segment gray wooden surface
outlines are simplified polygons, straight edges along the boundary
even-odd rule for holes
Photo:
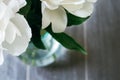
[[[3,65],[1,66],[0,67],[0,80],[120,80],[120,10],[119,6],[120,4],[120,0],[99,0],[96,5],[96,7],[94,13],[90,19],[82,25],[74,28],[67,29],[66,33],[67,32],[68,33],[76,39],[83,45],[84,45],[87,50],[89,55],[85,57],[81,55],[77,52],[73,51],[67,51],[64,55],[64,57],[57,61],[56,62],[54,65],[42,68],[36,67],[30,67],[23,64],[18,58],[10,56],[11,55],[5,55],[5,61]]]

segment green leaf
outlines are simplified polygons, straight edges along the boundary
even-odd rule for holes
[[[69,49],[74,50],[81,52],[86,55],[87,53],[84,48],[80,45],[72,38],[66,34],[64,33],[53,33],[50,26],[47,28],[46,29],[52,36],[54,38],[59,42],[65,47]]]
[[[29,21],[30,26],[31,24],[34,25],[40,25],[41,28],[42,17],[41,8],[41,4],[40,0],[31,0],[31,8],[27,15],[27,19],[26,17],[27,21]]]
[[[39,26],[31,25],[32,31],[32,39],[31,39],[33,43],[37,48],[42,49],[46,49],[41,39],[40,31],[40,27]]]
[[[73,25],[77,25],[81,24],[90,17],[85,18],[81,18],[71,14],[72,13],[70,13],[66,11],[68,20],[68,22],[67,26],[69,27]]]
[[[41,25],[41,16],[38,14],[36,14],[32,11],[30,11],[27,16],[27,20],[29,23],[30,24],[35,25]],[[42,26],[40,26],[40,27],[41,27]]]
[[[24,7],[20,9],[18,13],[19,13],[23,15],[26,17],[27,17],[27,15],[31,8],[31,4],[32,4],[31,0],[25,0],[27,1],[27,5]]]
[[[45,47],[41,39],[41,33],[40,35],[41,27],[41,18],[42,20],[41,16],[42,18],[41,9],[41,4],[40,0],[27,0],[27,5],[19,12],[22,14],[27,16],[25,17],[29,24],[31,28],[32,32],[32,39],[31,40],[36,47],[41,49],[45,49]]]

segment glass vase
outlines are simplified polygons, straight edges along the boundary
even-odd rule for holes
[[[61,45],[53,38],[52,37],[49,33],[45,33],[41,38],[43,43],[46,48],[45,50],[36,48],[33,44],[34,43],[30,43],[26,51],[26,52],[19,56],[20,59],[25,63],[29,65],[42,67],[47,66],[53,63],[56,59],[56,58],[59,54],[58,53],[60,49]]]

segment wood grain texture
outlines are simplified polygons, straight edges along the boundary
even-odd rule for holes
[[[115,2],[112,0],[99,0],[96,6],[96,9],[94,14],[91,18],[86,24],[86,31],[87,39],[86,41],[88,52],[89,53],[87,62],[88,64],[88,80],[120,80],[120,75],[119,77],[120,71],[120,57],[119,59],[120,53],[120,42],[119,44],[120,38],[120,17],[120,8],[118,7],[120,2],[120,0],[115,1]]]
[[[20,62],[18,58],[8,55],[4,55],[5,59],[5,61],[3,65],[1,66],[0,67],[0,80],[26,80],[26,66]]]
[[[0,67],[0,80],[120,80],[120,63],[119,65],[120,59],[120,30],[120,7],[119,9],[120,0],[115,0],[117,1],[111,0],[98,0],[98,3],[97,1],[95,9],[94,13],[90,19],[82,25],[80,26],[75,27],[71,27],[71,28],[66,30],[66,32],[70,34],[72,36],[80,43],[85,46],[87,50],[89,55],[85,57],[81,55],[77,52],[73,51],[68,51],[64,54],[62,58],[58,59],[53,65],[46,67],[42,68],[36,67],[29,67],[25,65],[16,58],[9,55],[5,55],[5,63],[1,66]]]

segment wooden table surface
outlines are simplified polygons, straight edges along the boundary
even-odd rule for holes
[[[97,1],[95,9],[94,13],[90,19],[82,25],[81,26],[73,27],[69,29],[66,30],[66,32],[70,34],[72,36],[87,49],[88,54],[89,55],[85,57],[81,55],[77,52],[73,51],[67,51],[62,58],[57,61],[56,62],[53,66],[44,67],[44,68],[35,67],[31,67],[27,66],[20,61],[17,57],[15,57],[5,54],[5,61],[3,65],[1,66],[0,67],[0,80],[120,80],[120,9],[119,4],[120,6],[120,0],[98,0],[98,3]]]

